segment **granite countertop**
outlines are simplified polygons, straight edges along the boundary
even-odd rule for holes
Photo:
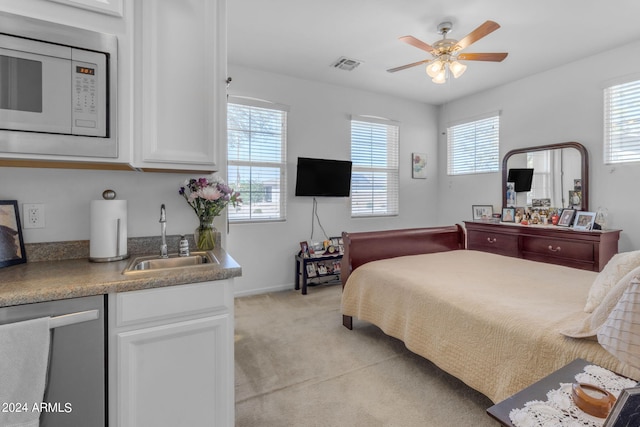
[[[130,259],[120,261],[100,263],[89,262],[87,258],[39,261],[16,265],[0,269],[0,307],[71,298],[137,290],[201,282],[227,279],[241,275],[241,268],[232,257],[221,248],[217,247],[212,252],[220,264],[205,264],[182,269],[136,272],[124,275],[123,272],[133,258],[142,254],[131,255]]]

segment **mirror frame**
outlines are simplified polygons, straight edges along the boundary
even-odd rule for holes
[[[530,152],[548,150],[554,149],[571,148],[577,149],[581,155],[581,171],[582,193],[582,198],[581,211],[588,211],[589,201],[589,184],[588,180],[589,176],[589,164],[588,153],[585,147],[581,144],[577,142],[566,142],[564,143],[560,143],[531,147],[520,148],[512,150],[505,154],[502,163],[502,205],[505,206],[507,198],[506,189],[508,174],[507,162],[510,157],[517,154],[522,154]]]

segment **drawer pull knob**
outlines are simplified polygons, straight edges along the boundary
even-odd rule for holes
[[[495,243],[497,242],[497,238],[493,238],[487,237],[487,241],[490,243]]]
[[[553,252],[557,252],[561,251],[561,247],[559,246],[558,246],[555,248],[553,248],[551,244],[550,246],[549,244],[548,249]]]

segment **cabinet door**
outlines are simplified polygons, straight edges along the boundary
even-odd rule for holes
[[[216,170],[217,150],[222,150],[226,144],[226,45],[225,0],[156,0],[135,2],[134,30],[135,34],[135,119],[136,140],[135,167],[146,168]]]
[[[226,314],[117,333],[117,394],[118,416],[117,425],[121,427],[166,427],[203,425],[203,419],[210,426],[233,426],[233,402],[228,402],[228,390],[233,389],[233,373],[228,368],[233,365],[233,350],[228,344],[232,337],[232,320],[229,314]]]

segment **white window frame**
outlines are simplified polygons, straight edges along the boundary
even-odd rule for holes
[[[231,206],[229,206],[228,218],[230,223],[248,223],[282,221],[286,220],[287,190],[286,186],[287,178],[286,169],[287,171],[287,119],[289,108],[284,105],[258,99],[235,96],[230,96],[227,103],[250,109],[255,109],[272,110],[282,112],[283,116],[280,137],[281,135],[280,162],[255,161],[249,160],[231,160],[228,155],[228,174],[232,173],[232,166],[254,168],[275,168],[279,169],[280,190],[275,194],[279,197],[278,204],[279,215],[275,216],[262,216],[259,214],[254,215],[251,203],[251,195],[243,193],[241,189],[234,189],[241,192],[240,196],[243,201],[243,207],[249,207],[249,212],[248,216],[236,216]],[[230,131],[238,131],[230,126],[230,120],[228,117],[228,136]],[[230,136],[228,139],[228,153],[232,150],[231,144],[232,142]],[[228,176],[227,180],[231,185],[235,180]],[[269,192],[270,197],[274,196],[274,192]]]
[[[397,216],[399,212],[399,122],[382,118],[366,116],[351,116],[351,158],[352,162],[351,203],[351,218],[390,216]],[[357,152],[363,148],[361,144],[367,144],[367,140],[360,138],[354,140],[354,130],[364,131],[368,126],[372,130],[386,129],[386,145],[384,153],[376,153],[380,156],[374,159],[375,153],[371,153],[368,166],[362,160],[362,153]],[[371,187],[367,190],[359,188],[358,181],[362,176],[368,174],[371,178]],[[374,176],[380,177],[387,188],[383,193],[377,187]],[[373,148],[373,134],[368,144]],[[378,160],[379,164],[374,164],[374,160]]]
[[[614,164],[640,162],[640,76],[636,75],[633,80],[612,83],[604,89],[604,151],[603,158],[605,164]]]
[[[500,168],[499,137],[500,129],[500,112],[493,112],[488,114],[452,124],[447,127],[447,175],[460,175],[498,172]]]

